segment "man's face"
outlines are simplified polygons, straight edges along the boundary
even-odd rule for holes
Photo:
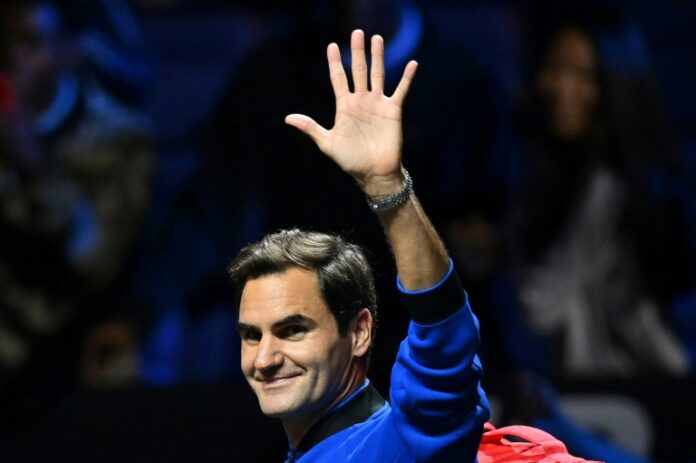
[[[291,268],[283,272],[260,277],[247,281],[241,297],[238,327],[242,341],[241,364],[244,375],[257,396],[263,413],[269,416],[286,419],[313,419],[321,415],[341,398],[350,384],[351,365],[354,361],[353,335],[339,336],[336,321],[319,292],[316,272],[298,268]]]

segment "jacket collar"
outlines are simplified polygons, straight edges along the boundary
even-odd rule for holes
[[[296,458],[309,450],[314,446],[325,439],[355,424],[360,423],[365,421],[377,411],[383,407],[386,401],[381,396],[377,390],[368,382],[354,394],[329,412],[314,425],[302,439],[296,449],[289,451]]]

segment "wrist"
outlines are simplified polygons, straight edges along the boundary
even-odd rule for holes
[[[373,184],[370,191],[377,193],[373,195],[367,194],[367,190],[364,189],[367,195],[367,201],[368,205],[373,212],[378,213],[389,211],[397,208],[406,203],[413,194],[413,182],[407,171],[402,166],[399,180],[391,178],[377,184]]]
[[[406,179],[405,170],[401,166],[399,170],[391,174],[385,175],[376,175],[370,176],[358,181],[359,186],[368,199],[375,200],[379,200],[396,194],[402,190]]]

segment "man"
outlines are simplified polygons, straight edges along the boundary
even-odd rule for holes
[[[366,379],[370,347],[374,335],[376,300],[371,271],[360,249],[334,236],[295,230],[278,232],[244,248],[230,266],[231,275],[241,289],[238,330],[242,339],[242,369],[265,415],[280,418],[290,442],[289,462],[311,463],[316,461],[397,462],[426,461],[474,461],[489,406],[479,383],[481,368],[476,352],[478,345],[478,322],[469,307],[444,246],[413,193],[411,179],[401,165],[401,109],[418,64],[409,62],[393,96],[384,96],[384,43],[380,36],[371,37],[372,62],[369,91],[363,31],[356,30],[351,37],[353,93],[349,89],[337,44],[330,44],[327,53],[331,80],[336,98],[335,126],[329,131],[304,115],[287,115],[286,122],[310,136],[320,149],[356,180],[382,224],[397,263],[399,288],[412,320],[407,339],[402,343],[392,373],[390,404],[383,400]]]

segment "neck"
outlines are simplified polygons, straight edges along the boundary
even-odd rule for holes
[[[310,430],[317,422],[338,405],[361,387],[365,383],[366,375],[366,367],[362,363],[359,365],[354,364],[353,367],[348,369],[344,377],[343,386],[338,394],[324,407],[308,416],[296,417],[291,417],[282,419],[282,423],[290,444],[291,448],[296,449],[302,440]]]

